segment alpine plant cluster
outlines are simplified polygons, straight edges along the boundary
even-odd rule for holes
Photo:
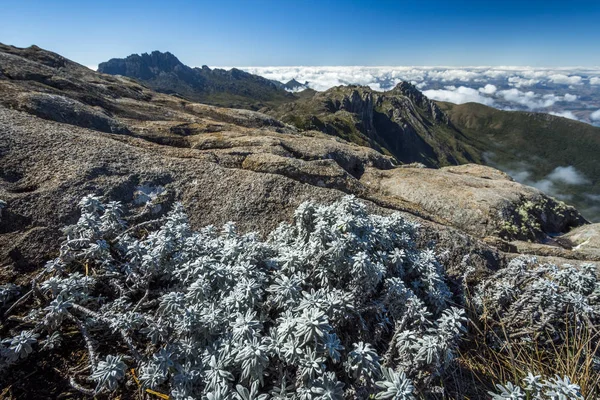
[[[539,349],[553,349],[568,342],[569,338],[578,337],[590,337],[588,347],[597,354],[580,354],[574,351],[573,359],[589,357],[592,362],[591,367],[600,373],[600,359],[597,355],[600,345],[598,327],[600,320],[600,284],[598,280],[597,267],[593,264],[583,264],[579,268],[569,265],[564,265],[560,268],[555,265],[540,263],[533,257],[520,257],[512,260],[506,267],[478,285],[471,301],[480,317],[494,333],[490,338],[494,346],[498,348],[510,346],[510,340],[519,340],[533,344]],[[511,399],[519,400],[536,399],[583,399],[579,386],[571,381],[569,377],[544,377],[530,371],[523,381],[521,386],[508,382],[504,385],[496,385],[499,393],[491,393],[494,400]]]
[[[472,301],[478,312],[490,326],[510,332],[512,338],[534,338],[540,343],[554,342],[566,332],[578,329],[587,329],[600,324],[600,285],[595,264],[584,264],[577,268],[567,264],[560,267],[550,264],[539,263],[535,257],[521,257],[512,260],[506,268],[502,269],[478,286]]]
[[[550,379],[543,379],[541,375],[535,375],[530,372],[523,380],[523,385],[521,386],[508,382],[504,385],[496,384],[498,392],[488,392],[491,396],[492,400],[527,400],[531,399],[548,400],[583,400],[583,396],[581,395],[579,386],[572,383],[568,377],[561,378],[557,376]]]
[[[89,395],[118,390],[127,381],[168,395],[173,399],[337,399],[350,398],[409,399],[426,396],[450,365],[467,322],[464,310],[454,306],[457,296],[453,296],[434,250],[417,248],[415,238],[417,226],[399,215],[380,216],[367,213],[365,205],[348,196],[328,206],[305,202],[295,211],[293,224],[283,223],[263,241],[256,233],[238,234],[232,222],[219,229],[209,225],[199,231],[192,230],[181,205],[176,204],[165,217],[127,228],[121,204],[114,202],[103,204],[99,198],[89,195],[80,202],[81,216],[77,224],[67,227],[58,258],[50,261],[27,289],[9,284],[0,287],[0,301],[7,315],[27,308],[1,345],[0,370],[10,368],[34,352],[60,351],[66,329],[80,331],[90,366],[69,379],[72,387]],[[489,300],[500,306],[499,313],[520,329],[559,326],[565,307],[576,307],[582,318],[594,318],[598,309],[598,282],[593,268],[563,270],[550,266],[534,267],[521,259],[479,288],[473,302],[483,309]]]

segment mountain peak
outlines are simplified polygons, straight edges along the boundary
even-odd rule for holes
[[[163,52],[156,50],[149,55],[146,53],[142,56],[148,56],[152,63],[158,66],[173,66],[184,65],[180,61],[176,56],[169,52]]]
[[[261,102],[271,102],[280,103],[294,100],[294,96],[265,78],[234,68],[230,70],[216,69],[211,69],[205,65],[200,68],[192,68],[183,64],[176,56],[169,52],[154,51],[150,53],[134,54],[122,59],[113,59],[99,64],[98,72],[114,75],[122,75],[141,81],[153,89],[160,92],[180,95],[190,100],[231,107],[248,107],[258,109]]]
[[[407,81],[402,81],[395,86],[392,91],[399,93],[416,101],[420,103],[425,99],[429,99],[415,86]]]
[[[437,104],[426,96],[415,86],[409,82],[405,81],[401,81],[390,91],[395,94],[400,94],[408,98],[417,106],[425,111],[432,116],[433,120],[440,123],[449,124],[449,119],[445,113],[439,108]]]
[[[98,67],[98,72],[116,75],[122,75],[140,79],[149,79],[154,76],[164,72],[171,72],[178,68],[184,67],[177,57],[169,52],[161,52],[156,50],[150,53],[134,54],[130,55],[124,59],[120,59],[114,58],[106,62],[100,63]]]

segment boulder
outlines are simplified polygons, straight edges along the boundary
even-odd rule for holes
[[[506,239],[518,239],[536,241],[544,241],[548,236],[568,232],[571,228],[582,225],[587,221],[573,208],[544,194],[539,190],[515,182],[508,175],[489,167],[471,164],[438,169],[416,168],[399,168],[387,171],[370,169],[361,177],[361,182],[371,189],[418,204],[428,212],[446,219],[454,226],[479,237],[496,236]]]
[[[596,223],[594,224],[584,225],[573,230],[559,239],[566,241],[572,248],[572,252],[576,254],[581,254],[593,259],[600,259],[600,223]]]

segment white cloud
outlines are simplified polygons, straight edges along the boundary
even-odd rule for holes
[[[308,82],[309,87],[319,91],[323,91],[335,86],[353,84],[368,86],[377,91],[386,91],[403,81],[410,82],[431,98],[459,103],[470,102],[477,102],[503,109],[514,110],[535,110],[546,111],[569,118],[575,118],[575,110],[590,109],[597,109],[600,102],[600,93],[590,92],[588,86],[582,84],[588,82],[592,85],[600,85],[600,68],[540,68],[505,66],[491,67],[393,66],[370,67],[366,66],[293,66],[291,67],[241,67],[240,69],[263,76],[269,79],[286,82],[293,78],[301,82]],[[587,118],[585,121],[600,125],[600,118],[595,113],[596,119]]]
[[[486,94],[493,94],[497,91],[497,87],[494,85],[490,84],[487,84],[483,87],[478,89],[479,91],[480,92]]]
[[[550,180],[556,182],[562,182],[571,185],[580,185],[585,184],[590,182],[583,174],[576,170],[573,166],[568,166],[564,167],[560,166],[554,169],[546,178]]]
[[[588,193],[584,195],[593,201],[600,202],[600,195],[598,194],[597,194]]]
[[[369,86],[372,90],[380,92],[382,92],[386,91],[386,89],[382,87],[383,86],[379,83],[368,83],[367,86]]]
[[[423,92],[428,98],[436,100],[451,102],[457,104],[461,104],[469,102],[475,102],[485,104],[490,106],[494,104],[494,100],[488,97],[482,96],[479,91],[468,87],[461,86],[454,89],[449,89],[431,90],[427,90]]]
[[[600,121],[600,109],[596,111],[595,111],[590,114],[590,119],[593,121]]]
[[[577,116],[574,115],[572,111],[564,111],[560,112],[549,112],[549,114],[566,118],[579,121],[579,117],[578,119]]]
[[[517,87],[517,88],[536,85],[536,84],[540,82],[540,80],[536,79],[526,79],[518,76],[508,77],[508,84],[511,86]]]
[[[549,195],[565,200],[570,199],[571,195],[564,192],[558,184],[577,185],[582,185],[590,182],[582,173],[572,166],[561,166],[557,167],[546,176],[539,180],[533,180],[526,164],[522,163],[515,168],[504,170],[517,181],[523,184],[534,187]]]
[[[480,74],[476,72],[462,69],[447,69],[449,70],[433,71],[429,72],[428,75],[429,79],[436,81],[460,81],[467,82],[480,77]]]
[[[557,84],[576,85],[581,84],[582,80],[582,77],[576,75],[570,76],[563,74],[555,74],[549,76],[549,80]]]
[[[505,172],[511,176],[515,181],[522,183],[524,183],[528,181],[531,175],[531,173],[525,170],[506,170]]]
[[[509,102],[524,106],[530,109],[534,109],[550,107],[560,100],[560,98],[552,94],[540,96],[532,91],[525,92],[514,88],[500,91],[497,93],[505,100]]]
[[[540,190],[545,193],[556,197],[557,193],[555,190],[553,182],[547,179],[542,179],[542,180],[530,183],[530,186],[532,186]]]

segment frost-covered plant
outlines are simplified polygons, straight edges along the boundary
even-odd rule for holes
[[[499,271],[476,288],[473,302],[478,311],[491,326],[497,326],[511,333],[513,337],[554,339],[555,332],[565,331],[567,327],[575,329],[583,328],[600,316],[600,286],[596,266],[592,264],[585,264],[577,268],[571,265],[558,266],[550,264],[540,263],[533,257],[520,257],[512,260],[507,267]]]
[[[411,400],[416,398],[413,396],[414,387],[410,379],[407,378],[404,372],[399,373],[390,368],[382,368],[382,375],[384,380],[376,382],[376,386],[381,390],[375,395],[375,399]]]
[[[344,398],[343,393],[344,383],[338,381],[334,372],[325,372],[322,376],[315,380],[311,389],[312,399],[319,400],[341,400]]]
[[[3,355],[9,363],[17,360],[21,358],[25,358],[33,352],[33,344],[37,343],[38,334],[31,331],[24,330],[16,336],[12,338],[5,339],[1,342],[9,346],[3,350]]]
[[[5,305],[10,301],[16,297],[20,292],[19,287],[11,283],[7,283],[9,284],[0,285],[0,305],[4,306]]]
[[[353,350],[349,352],[346,367],[349,372],[355,377],[363,377],[366,379],[372,379],[378,377],[380,368],[379,357],[374,349],[367,343],[360,342],[353,344]]]
[[[39,333],[46,350],[66,324],[75,325],[82,334],[87,350],[96,391],[115,390],[125,375],[126,365],[136,371],[141,387],[166,392],[174,399],[200,398],[215,399],[264,399],[267,395],[283,399],[342,399],[346,393],[377,394],[381,398],[412,399],[412,388],[441,373],[451,359],[465,322],[463,311],[450,306],[452,296],[434,249],[418,249],[415,239],[416,225],[397,214],[382,216],[368,214],[363,204],[349,196],[327,206],[307,202],[296,210],[293,223],[280,225],[263,242],[256,233],[240,234],[230,222],[221,229],[210,226],[194,232],[180,204],[160,219],[127,228],[120,204],[102,202],[99,197],[87,196],[80,202],[81,216],[77,224],[66,228],[60,256],[48,263],[34,285],[39,306],[28,314],[35,329],[7,342],[8,348],[2,350],[2,363],[13,362],[30,353]],[[99,363],[96,344],[104,336],[111,336],[101,343],[118,343],[103,349],[112,353]],[[73,386],[89,395],[92,391],[73,381]],[[402,367],[403,373],[392,372],[389,367]],[[15,298],[2,294],[8,304]],[[383,370],[384,381],[378,381]]]
[[[243,400],[267,400],[270,396],[267,394],[259,394],[259,388],[258,381],[254,381],[251,386],[251,389],[249,390],[245,387],[241,385],[236,385],[236,389],[237,393],[234,395],[236,399]]]
[[[100,361],[91,376],[92,380],[96,381],[97,385],[95,391],[98,392],[105,388],[111,391],[115,390],[120,380],[122,380],[125,375],[126,366],[121,357],[117,356],[108,355],[104,361]]]
[[[535,399],[544,400],[584,400],[580,391],[580,387],[570,381],[568,377],[561,378],[558,376],[548,379],[541,379],[540,375],[533,375],[530,371],[527,377],[523,379],[524,387],[519,386],[509,382],[503,385],[499,384],[496,385],[498,392],[489,392],[493,400],[508,400],[506,399],[517,400]]]
[[[540,262],[532,257],[520,257],[512,260],[507,267],[497,272],[476,287],[471,301],[486,333],[481,339],[486,344],[481,348],[498,360],[505,360],[499,363],[501,368],[516,359],[533,369],[538,369],[546,375],[557,375],[550,379],[531,373],[524,379],[522,386],[508,384],[498,387],[500,394],[496,394],[496,398],[518,398],[563,399],[580,398],[580,387],[570,382],[568,377],[558,378],[566,374],[580,383],[589,396],[595,397],[597,389],[597,372],[593,361],[598,358],[599,339],[596,328],[600,314],[600,284],[595,266],[591,264],[557,266]],[[560,360],[557,364],[551,360]],[[513,380],[519,378],[513,374]]]
[[[496,386],[499,392],[500,393],[495,393],[491,392],[489,393],[492,397],[493,400],[525,400],[526,394],[522,391],[521,387],[513,385],[512,382],[508,382],[504,385],[498,384]]]
[[[569,377],[565,377],[561,378],[558,375],[545,383],[546,390],[544,391],[544,395],[551,399],[557,399],[561,400],[566,399],[584,399],[580,392],[580,388],[579,385],[575,384],[570,381]]]

